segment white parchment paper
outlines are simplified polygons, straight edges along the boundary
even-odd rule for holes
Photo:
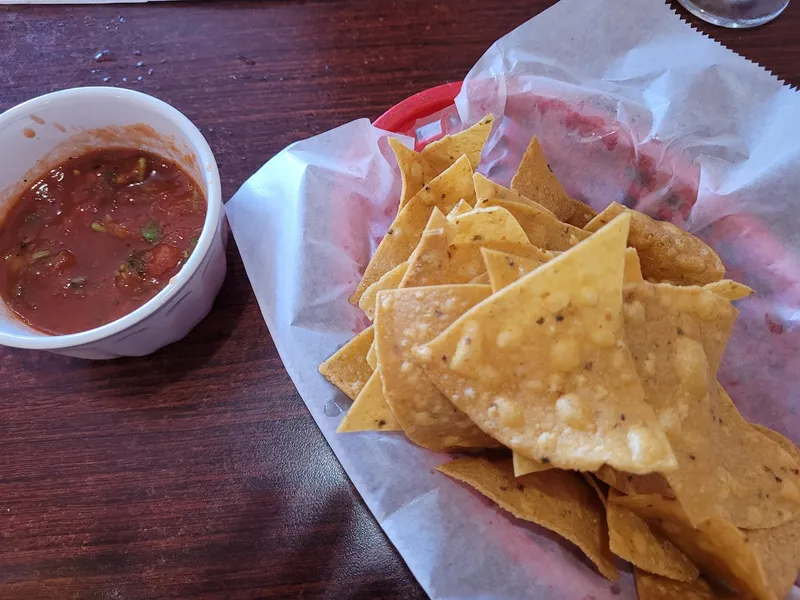
[[[739,303],[741,314],[719,377],[746,416],[797,439],[800,434],[800,229],[796,215],[800,205],[800,98],[768,73],[690,28],[659,0],[564,0],[495,43],[469,74],[456,104],[460,121],[469,125],[490,111],[499,119],[480,170],[507,184],[531,135],[539,135],[555,170],[571,194],[601,208],[614,199],[684,225],[714,244],[733,276],[755,288],[759,295]],[[384,133],[363,119],[289,146],[260,169],[227,204],[228,216],[264,318],[290,376],[350,478],[427,593],[435,599],[603,599],[636,597],[628,573],[615,585],[601,578],[577,551],[544,530],[514,519],[472,492],[433,471],[446,457],[423,451],[396,434],[334,434],[349,401],[318,375],[316,366],[367,324],[363,314],[347,302],[373,250],[395,214],[401,185]]]

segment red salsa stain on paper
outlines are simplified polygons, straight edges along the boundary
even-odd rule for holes
[[[49,171],[26,189],[13,201],[0,226],[0,293],[8,306],[30,326],[47,333],[68,334],[93,329],[126,315],[142,305],[163,289],[191,255],[202,230],[208,204],[199,185],[175,163],[153,154],[133,149],[94,150],[71,158]]]

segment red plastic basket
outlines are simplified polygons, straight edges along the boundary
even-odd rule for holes
[[[414,137],[414,127],[417,120],[427,117],[450,106],[460,91],[463,82],[459,81],[434,87],[418,93],[402,101],[391,108],[374,121],[374,126],[384,130],[407,135]]]

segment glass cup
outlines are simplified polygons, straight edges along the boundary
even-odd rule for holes
[[[716,25],[731,28],[745,28],[754,27],[769,22],[781,14],[788,4],[790,0],[678,0],[688,11],[699,18]]]

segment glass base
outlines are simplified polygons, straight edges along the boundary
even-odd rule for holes
[[[716,25],[729,28],[746,28],[755,27],[766,23],[774,19],[782,13],[788,4],[790,0],[678,0],[690,13],[703,20]]]

